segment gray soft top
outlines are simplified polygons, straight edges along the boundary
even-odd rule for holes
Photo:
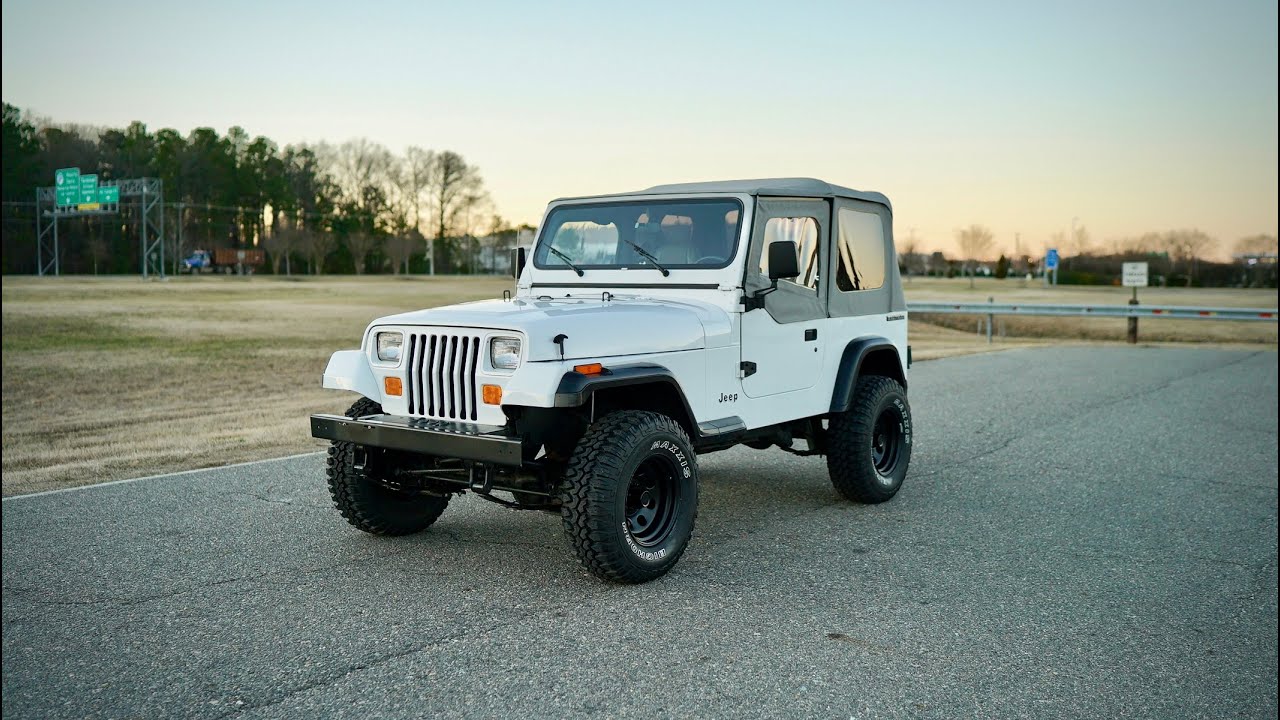
[[[675,194],[715,194],[722,193],[745,194],[756,196],[809,197],[841,197],[877,203],[891,209],[890,201],[881,193],[856,190],[811,178],[768,178],[754,179],[667,184],[654,186],[643,190],[592,197],[620,198],[624,197]],[[581,198],[559,198],[556,200],[585,199]]]

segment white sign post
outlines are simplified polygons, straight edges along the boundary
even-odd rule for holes
[[[1147,262],[1125,262],[1122,267],[1122,283],[1124,287],[1133,287],[1133,293],[1128,305],[1135,306],[1139,304],[1137,293],[1138,287],[1147,287],[1149,280],[1149,266]],[[1129,317],[1128,322],[1128,342],[1135,345],[1137,341],[1137,331],[1138,321],[1137,317]]]

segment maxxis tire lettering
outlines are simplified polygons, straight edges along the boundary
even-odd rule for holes
[[[689,478],[692,471],[689,464],[688,457],[684,452],[668,440],[654,441],[649,450],[662,450],[670,452],[680,467],[684,478]]]

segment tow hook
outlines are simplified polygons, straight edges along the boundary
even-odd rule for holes
[[[492,469],[489,465],[481,466],[479,477],[477,477],[477,466],[473,464],[468,467],[468,480],[469,488],[474,492],[480,494],[490,494],[492,487]]]

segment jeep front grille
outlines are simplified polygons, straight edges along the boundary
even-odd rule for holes
[[[408,337],[407,395],[409,414],[442,419],[477,420],[477,396],[476,375],[478,368],[481,338],[476,335],[453,333],[410,333]]]

